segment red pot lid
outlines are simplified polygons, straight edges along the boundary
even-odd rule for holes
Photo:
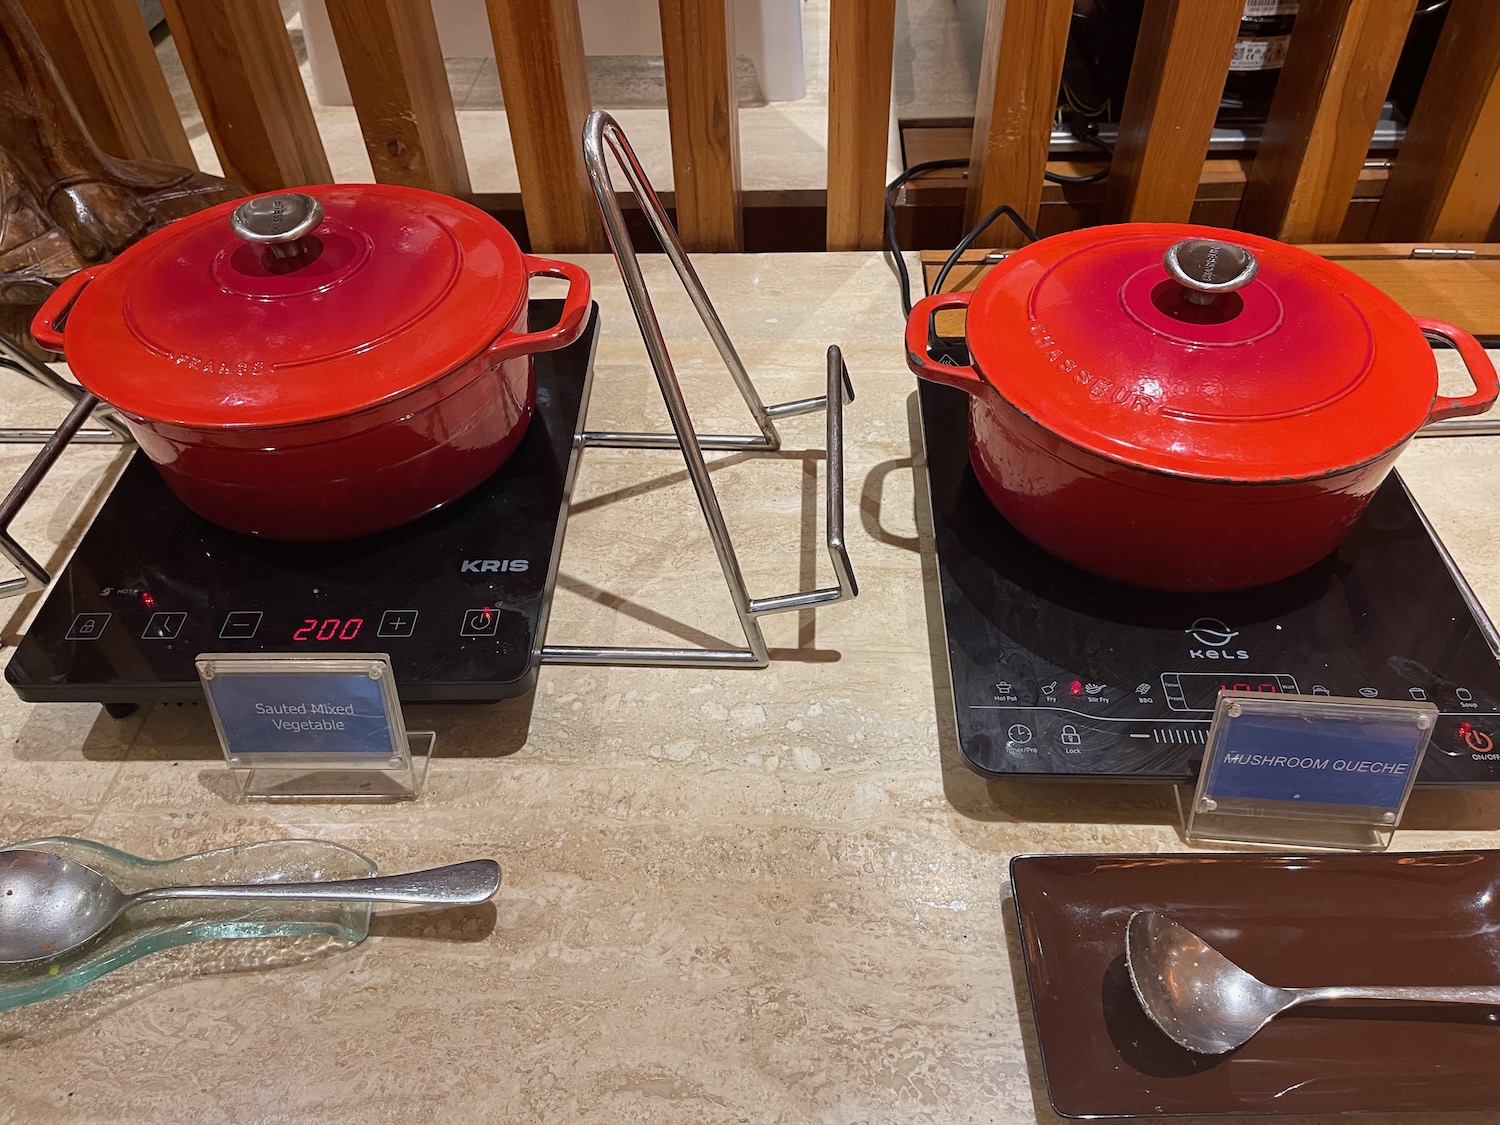
[[[1435,357],[1413,320],[1389,297],[1345,269],[1296,247],[1240,232],[1174,224],[1130,224],[1075,231],[1043,240],[1011,255],[987,274],[970,306],[966,332],[976,368],[1004,399],[1067,442],[1112,460],[1175,475],[1250,481],[1313,478],[1367,462],[1402,444],[1425,422],[1439,388]],[[1169,274],[1167,252],[1180,245],[1177,257]]]
[[[127,250],[86,287],[67,317],[65,356],[82,384],[128,415],[193,427],[276,426],[340,416],[395,399],[472,359],[508,327],[526,295],[527,275],[517,243],[495,219],[458,199],[418,190],[384,185],[321,185],[229,203],[177,221]]]

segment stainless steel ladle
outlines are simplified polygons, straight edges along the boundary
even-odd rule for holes
[[[1500,1002],[1500,985],[1437,987],[1325,987],[1283,988],[1264,984],[1186,928],[1155,912],[1137,911],[1127,923],[1126,958],[1132,986],[1146,1013],[1166,1035],[1187,1049],[1204,1054],[1222,1054],[1243,1045],[1279,1013],[1308,1001],[1368,999],[1440,1003],[1488,1004]]]
[[[483,903],[498,891],[501,871],[495,860],[481,859],[406,874],[334,881],[237,885],[172,886],[125,894],[105,876],[77,861],[37,849],[0,850],[0,965],[51,960],[92,940],[130,908],[145,902],[175,899],[235,899],[376,902],[447,906]]]

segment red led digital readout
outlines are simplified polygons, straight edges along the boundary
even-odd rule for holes
[[[293,633],[292,639],[297,642],[342,640],[347,641],[356,639],[364,623],[363,618],[329,618],[327,619],[303,619],[303,625]]]
[[[1281,688],[1276,683],[1264,683],[1254,684],[1243,682],[1239,683],[1221,683],[1220,691],[1251,691],[1269,693],[1281,693]]]

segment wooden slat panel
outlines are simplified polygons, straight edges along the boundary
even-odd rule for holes
[[[470,182],[431,4],[406,0],[327,0],[328,14],[376,180],[455,195],[470,193]]]
[[[1147,0],[1134,56],[1106,198],[1106,215],[1113,221],[1186,221],[1190,214],[1200,171],[1204,162],[1244,5],[1243,0]]]
[[[185,69],[225,173],[257,192],[333,180],[286,30],[277,0],[163,0],[163,6]]]
[[[485,0],[489,19],[531,244],[538,252],[599,251],[605,248],[602,229],[582,158],[581,135],[590,102],[577,0]]]
[[[659,0],[660,18],[674,178],[677,229],[688,250],[726,252],[743,249],[737,98],[732,14],[728,7],[733,0]]]
[[[896,0],[830,0],[827,250],[879,249],[883,242],[884,183],[889,141],[892,69]]]
[[[21,0],[95,143],[108,154],[131,159],[155,159],[195,169],[195,158],[135,0]]]
[[[1384,239],[1430,239],[1459,240],[1483,238],[1500,209],[1500,5],[1491,0],[1452,0],[1428,74],[1372,228],[1372,236]]]
[[[1010,204],[1034,227],[1039,212],[1048,152],[1072,9],[1072,0],[989,0],[965,209],[965,226],[971,226],[999,204]],[[1022,239],[1014,225],[1003,220],[993,224],[977,243],[993,247],[1019,245]]]
[[[1239,215],[1240,228],[1291,241],[1331,241],[1337,237],[1416,7],[1416,0],[1304,0],[1296,19],[1289,48]]]

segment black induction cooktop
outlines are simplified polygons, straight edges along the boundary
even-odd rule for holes
[[[406,701],[490,701],[526,693],[535,683],[590,383],[598,320],[597,306],[581,339],[563,350],[536,355],[537,408],[521,443],[496,473],[468,495],[417,521],[377,535],[329,543],[304,544],[270,541],[227,531],[196,516],[177,500],[145,457],[137,451],[56,581],[4,673],[26,701],[91,701],[117,705],[202,698],[193,661],[199,654],[224,652],[389,653],[400,695]],[[534,301],[529,312],[533,331],[557,322],[562,301]]]
[[[1305,572],[1271,586],[1224,594],[1170,594],[1121,585],[1079,570],[1032,545],[995,511],[969,467],[966,442],[968,398],[962,392],[923,381],[919,393],[955,716],[962,754],[975,770],[994,776],[1178,782],[1194,777],[1220,689],[1431,701],[1441,714],[1417,783],[1464,786],[1500,784],[1500,664],[1416,505],[1396,475],[1387,480],[1350,536],[1334,554]],[[1212,534],[1212,528],[1183,528],[1182,535]]]

